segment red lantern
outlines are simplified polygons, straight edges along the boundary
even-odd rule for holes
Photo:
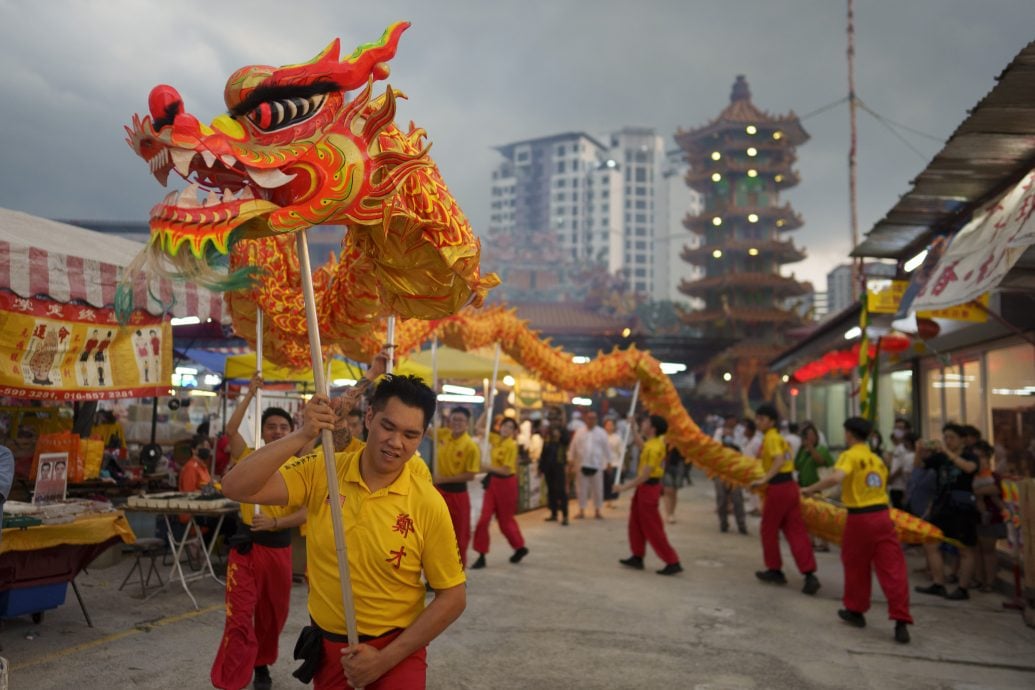
[[[921,339],[926,340],[936,337],[940,332],[940,327],[937,322],[929,318],[917,318],[917,334]]]

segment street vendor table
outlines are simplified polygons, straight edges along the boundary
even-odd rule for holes
[[[85,514],[78,516],[73,521],[61,524],[47,524],[21,528],[4,528],[0,548],[0,594],[8,597],[25,596],[33,590],[60,585],[62,601],[65,583],[71,583],[88,625],[92,627],[91,619],[74,578],[90,564],[98,555],[119,542],[132,543],[137,539],[122,512]],[[30,608],[22,612],[32,612],[37,621],[42,613]],[[51,604],[40,608],[54,608]]]
[[[237,504],[209,509],[193,509],[181,507],[147,507],[128,505],[124,508],[127,512],[151,513],[163,516],[167,530],[167,537],[172,553],[172,565],[165,583],[147,598],[155,596],[174,581],[179,581],[196,609],[200,608],[195,597],[191,591],[188,583],[210,577],[222,586],[226,585],[216,574],[212,566],[211,553],[226,516],[235,514],[240,509]],[[199,543],[203,561],[201,570],[195,573],[185,574],[180,563],[184,548],[190,543]],[[196,520],[200,517],[218,517],[209,545],[205,545],[201,529]],[[181,515],[189,515],[189,520],[183,532],[182,538],[177,538],[174,533],[172,520]]]

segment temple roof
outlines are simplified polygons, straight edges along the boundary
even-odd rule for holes
[[[732,289],[744,287],[768,287],[781,296],[795,296],[804,294],[810,290],[794,278],[766,272],[754,272],[732,271],[721,275],[711,276],[694,281],[682,280],[678,289],[684,294],[694,297],[706,295],[717,291],[728,292]]]
[[[716,309],[687,312],[681,315],[684,322],[690,325],[706,323],[711,324],[720,321],[767,323],[785,323],[801,321],[801,319],[796,313],[775,308],[755,307],[731,307],[728,313],[723,309]]]
[[[683,260],[694,263],[702,263],[712,258],[712,253],[715,249],[719,249],[725,254],[740,254],[749,255],[749,249],[757,249],[761,257],[774,256],[782,263],[791,263],[802,260],[806,257],[806,252],[794,246],[793,241],[755,240],[740,240],[730,239],[716,244],[703,244],[697,247],[684,247],[680,255]]]
[[[808,140],[809,136],[801,126],[797,116],[792,111],[782,116],[773,115],[756,107],[752,102],[749,86],[744,75],[738,75],[731,91],[730,103],[714,120],[699,128],[688,130],[679,129],[674,137],[683,146],[690,145],[693,140],[725,129],[730,125],[758,124],[771,125],[780,130],[790,144],[799,145]]]

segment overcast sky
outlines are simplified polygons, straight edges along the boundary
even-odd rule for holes
[[[249,64],[286,64],[309,60],[334,37],[342,37],[344,52],[378,38],[387,25],[401,18],[412,22],[392,63],[392,84],[411,98],[399,108],[399,121],[426,127],[445,178],[479,233],[488,223],[490,173],[499,160],[494,145],[579,129],[598,136],[627,125],[655,127],[672,148],[675,129],[702,126],[726,106],[735,75],[746,74],[756,105],[777,115],[792,110],[802,116],[846,96],[845,0],[626,0],[551,0],[295,1],[0,0],[0,206],[58,219],[146,220],[150,207],[166,193],[124,142],[123,128],[134,113],[147,113],[147,95],[154,84],[168,83],[180,90],[188,110],[205,122],[221,112],[224,81],[236,68]],[[995,77],[1035,35],[1033,0],[856,0],[857,93],[868,106],[886,118],[945,140],[994,84]],[[845,258],[849,247],[847,175],[848,111],[844,104],[803,121],[812,138],[798,152],[802,184],[785,194],[806,221],[794,238],[810,258],[789,268],[823,289],[827,271]],[[920,156],[869,115],[859,112],[859,222],[862,233],[883,217],[942,144],[911,133],[904,135]]]

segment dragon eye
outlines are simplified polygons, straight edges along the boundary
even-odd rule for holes
[[[247,116],[250,121],[264,131],[274,131],[288,127],[308,119],[318,112],[326,98],[326,94],[317,94],[307,97],[293,97],[262,102],[259,106],[248,112]]]

